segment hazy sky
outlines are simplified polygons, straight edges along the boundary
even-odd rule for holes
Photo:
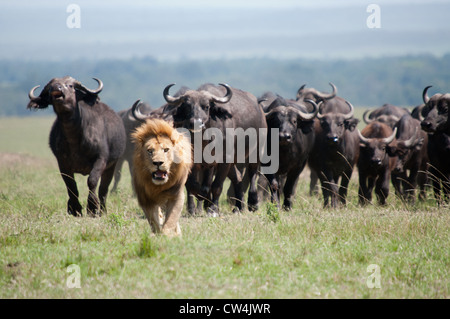
[[[1,0],[0,5],[0,58],[33,59],[125,58],[145,56],[151,56],[161,59],[189,58],[194,59],[264,56],[278,58],[350,58],[371,56],[430,53],[439,55],[450,51],[450,20],[448,16],[450,9],[450,1],[400,0],[323,0],[309,1],[287,0],[282,1],[260,0],[245,0],[210,1],[204,0],[125,1],[47,0],[40,1],[32,0],[10,1]],[[368,28],[367,19],[371,13],[367,11],[367,6],[372,3],[379,5],[381,27],[374,29]],[[80,10],[79,20],[81,28],[69,28],[67,21],[72,13],[67,11],[69,4],[76,4]]]

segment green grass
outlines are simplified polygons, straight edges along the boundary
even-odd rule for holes
[[[0,119],[0,298],[450,298],[450,211],[448,207],[437,207],[429,191],[428,199],[413,206],[405,205],[391,193],[385,208],[374,205],[359,207],[357,199],[357,178],[353,177],[350,184],[348,206],[337,209],[323,209],[321,196],[308,196],[309,182],[306,172],[301,176],[292,212],[278,211],[271,204],[261,203],[259,211],[233,214],[225,199],[221,200],[222,214],[217,218],[209,218],[205,213],[191,218],[185,212],[180,222],[184,236],[171,239],[151,234],[150,228],[131,192],[130,177],[125,167],[118,192],[107,197],[108,214],[99,218],[74,218],[66,214],[67,193],[46,139],[53,119],[45,118]],[[367,269],[373,263],[380,268],[380,288],[368,289],[367,280],[371,273]],[[80,267],[80,288],[68,288],[67,283],[71,277],[68,266],[74,264]],[[81,203],[85,208],[87,196],[86,177],[77,176]]]

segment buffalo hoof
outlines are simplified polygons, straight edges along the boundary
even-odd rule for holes
[[[216,205],[210,205],[212,206],[208,207],[207,211],[207,215],[210,217],[219,217],[219,213],[218,208]]]
[[[82,207],[80,203],[78,202],[71,202],[69,199],[67,206],[67,210],[68,214],[77,217],[81,217],[82,215]]]

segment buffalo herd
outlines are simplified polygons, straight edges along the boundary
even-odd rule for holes
[[[172,83],[161,90],[166,103],[155,110],[138,100],[130,108],[117,113],[100,100],[99,95],[103,88],[103,82],[96,78],[98,89],[90,89],[71,77],[53,78],[42,90],[39,96],[35,96],[36,86],[30,90],[28,108],[39,109],[52,105],[57,116],[50,133],[49,143],[68,191],[67,213],[81,217],[82,210],[74,177],[75,173],[88,175],[88,192],[87,213],[94,216],[106,211],[106,199],[110,183],[115,176],[113,191],[117,188],[123,161],[128,161],[131,175],[133,171],[132,160],[134,146],[130,136],[148,118],[159,118],[171,122],[175,128],[190,135],[193,152],[193,166],[185,186],[188,194],[188,211],[192,214],[196,211],[195,200],[212,214],[219,213],[219,201],[226,178],[231,180],[229,193],[237,211],[244,209],[244,194],[248,191],[246,208],[256,210],[263,197],[259,191],[263,187],[277,206],[287,210],[291,209],[299,176],[307,165],[311,171],[310,194],[314,195],[316,184],[320,181],[324,207],[337,207],[346,203],[349,182],[356,166],[359,178],[358,200],[361,206],[371,202],[374,190],[379,205],[386,205],[390,184],[394,186],[395,195],[405,202],[414,204],[416,199],[425,200],[426,187],[431,186],[437,204],[449,202],[450,192],[450,123],[448,119],[448,109],[450,105],[450,93],[428,96],[429,85],[422,93],[423,104],[411,110],[388,104],[365,112],[362,117],[365,127],[360,131],[357,127],[360,121],[354,114],[355,108],[350,102],[337,95],[337,87],[331,83],[332,93],[326,93],[302,86],[293,100],[267,91],[258,98],[252,94],[225,84],[205,84],[194,90],[183,86],[174,94],[169,93]],[[95,191],[100,180],[98,197]]]

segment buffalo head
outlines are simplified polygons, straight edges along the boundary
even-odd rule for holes
[[[424,143],[424,138],[421,136],[419,127],[415,127],[414,133],[411,137],[407,139],[403,139],[401,136],[397,136],[397,139],[387,147],[387,152],[389,156],[393,157],[397,157],[396,165],[394,168],[394,172],[399,173],[403,172],[405,169],[405,165],[411,158],[416,150],[420,150]]]
[[[62,78],[54,78],[48,83],[37,97],[34,95],[34,91],[41,86],[36,86],[31,89],[29,93],[30,102],[28,104],[27,108],[34,109],[39,109],[48,107],[49,104],[53,105],[56,113],[63,113],[70,112],[77,106],[77,101],[82,100],[89,104],[93,104],[97,100],[97,96],[103,88],[103,84],[101,80],[94,78],[98,83],[98,88],[95,90],[88,89],[78,81],[68,75]]]
[[[297,135],[298,130],[300,130],[305,134],[311,131],[313,121],[318,111],[318,105],[312,100],[305,100],[313,106],[313,112],[308,112],[302,111],[300,105],[287,105],[293,103],[281,103],[284,105],[277,105],[273,107],[269,107],[269,111],[265,113],[267,123],[269,128],[279,128],[279,136],[280,144],[288,144],[294,142]],[[278,101],[274,101],[273,105]]]
[[[424,130],[431,133],[438,131],[443,131],[448,132],[450,127],[448,120],[448,109],[450,105],[450,94],[435,94],[430,98],[427,93],[428,89],[432,86],[427,86],[423,92],[423,98],[425,105],[424,112],[428,112],[427,113],[426,117],[422,120],[421,125]]]
[[[346,130],[353,131],[360,120],[353,118],[354,111],[354,107],[350,103],[346,101],[346,102],[349,107],[350,111],[346,114],[334,112],[328,112],[324,114],[317,113],[317,118],[319,119],[321,127],[325,136],[326,141],[331,145],[335,145],[339,144],[341,140],[344,135]]]
[[[393,132],[390,136],[382,138],[372,138],[366,137],[357,129],[360,141],[361,153],[361,157],[369,161],[370,166],[377,167],[381,166],[387,157],[387,153],[386,149],[388,145],[394,141],[397,131],[396,127]],[[370,131],[367,126],[363,131],[363,133]]]
[[[183,127],[192,130],[204,129],[211,116],[218,116],[223,115],[231,117],[225,105],[227,103],[231,100],[233,94],[231,88],[226,84],[219,84],[226,89],[226,93],[224,97],[217,96],[205,90],[188,90],[183,94],[177,97],[169,95],[169,90],[174,84],[169,84],[164,90],[163,94],[164,98],[168,104],[163,112],[173,114],[173,119],[175,127]]]

